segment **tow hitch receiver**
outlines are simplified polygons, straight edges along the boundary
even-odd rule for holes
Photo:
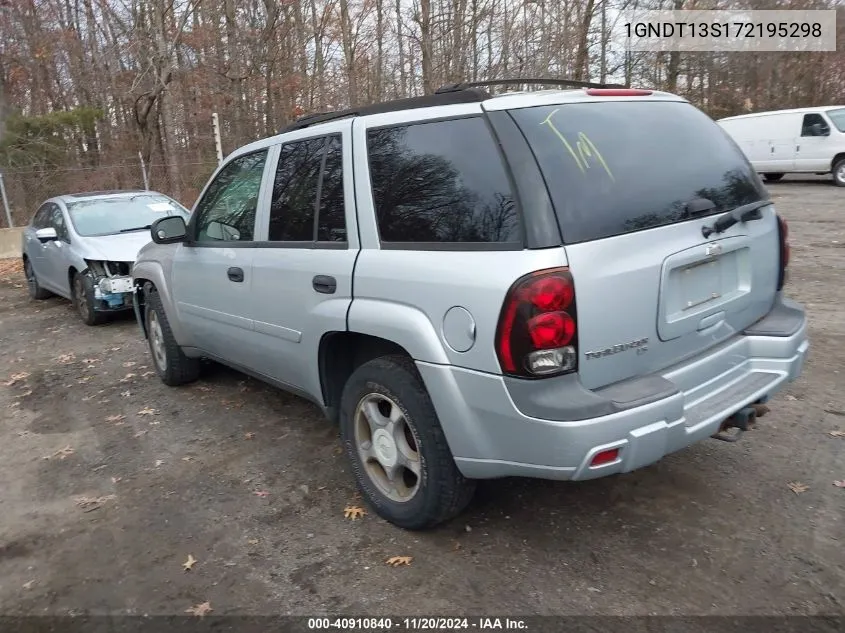
[[[765,404],[765,398],[740,410],[723,422],[719,431],[710,437],[718,440],[730,442],[735,442],[739,440],[744,432],[751,430],[756,424],[757,417],[761,417],[767,413],[769,409]],[[731,433],[730,429],[737,429]]]

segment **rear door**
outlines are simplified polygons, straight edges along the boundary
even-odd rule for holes
[[[258,345],[251,368],[290,386],[311,394],[320,394],[320,384],[313,359],[317,358],[322,335],[327,332],[346,330],[346,315],[352,299],[352,276],[358,245],[355,218],[350,121],[321,126],[318,134],[308,130],[288,138],[280,148],[278,161],[270,177],[272,189],[268,213],[261,216],[258,242],[254,251],[252,315]]]
[[[740,206],[766,199],[766,190],[738,146],[717,124],[688,103],[625,98],[524,108],[509,111],[532,146],[545,177],[563,235],[569,267],[574,278],[578,310],[579,376],[587,388],[600,387],[626,378],[658,371],[726,340],[767,313],[774,302],[779,267],[777,224],[772,206],[762,208],[762,217],[705,238],[701,230],[723,214]]]
[[[68,273],[71,265],[70,248],[70,239],[66,219],[60,207],[56,204],[51,204],[49,226],[55,229],[58,236],[56,240],[45,243],[43,251],[44,260],[45,280],[49,282],[49,287],[55,288],[59,292],[65,296],[70,296],[70,282]]]
[[[50,227],[51,213],[53,204],[48,202],[42,205],[36,213],[30,225],[24,231],[26,243],[26,253],[28,256],[39,283],[45,288],[52,289],[53,287],[48,278],[48,274],[47,265],[45,260],[46,244],[43,244],[36,236],[36,230]]]

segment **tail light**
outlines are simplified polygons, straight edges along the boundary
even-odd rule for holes
[[[504,374],[522,377],[543,377],[571,372],[577,370],[577,324],[574,283],[568,268],[554,268],[534,272],[519,278],[510,288],[505,299],[500,316],[496,336],[496,350]]]
[[[780,291],[783,287],[786,281],[787,272],[790,256],[790,247],[788,239],[788,222],[779,215],[777,216],[780,253],[779,256],[780,267],[777,290]]]

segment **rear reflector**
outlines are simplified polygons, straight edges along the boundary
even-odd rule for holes
[[[591,467],[603,465],[611,463],[617,460],[619,456],[619,448],[614,448],[597,453],[592,460],[590,464]]]
[[[653,94],[652,90],[645,89],[623,88],[618,89],[612,88],[591,88],[586,89],[586,93],[591,96],[647,96]]]

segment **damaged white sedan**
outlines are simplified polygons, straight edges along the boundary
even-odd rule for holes
[[[65,195],[51,198],[42,204],[22,234],[22,258],[30,295],[34,299],[45,299],[54,294],[71,300],[83,321],[90,326],[105,322],[109,314],[132,309],[132,266],[140,248],[150,241],[149,226],[157,219],[171,215],[183,215],[187,223],[190,212],[173,199],[155,191],[109,191]]]

